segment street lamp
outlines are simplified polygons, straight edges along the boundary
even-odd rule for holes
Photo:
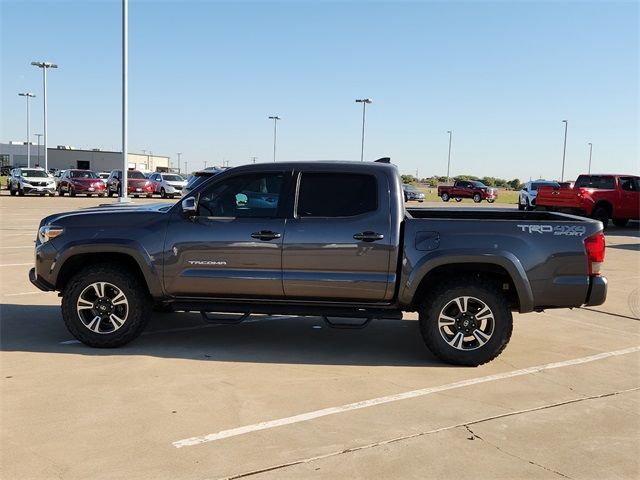
[[[274,120],[274,136],[273,153],[273,157],[274,163],[276,160],[276,149],[277,129],[277,121],[282,119],[278,116],[276,115],[274,116],[269,116],[268,118],[272,120]]]
[[[40,62],[35,61],[30,64],[43,69],[43,94],[44,116],[44,134],[43,132],[44,140],[44,168],[48,173],[48,165],[47,142],[47,70],[50,68],[58,69],[58,65],[53,63],[44,61]]]
[[[19,97],[20,96],[26,97],[27,119],[27,167],[29,168],[31,167],[30,162],[30,108],[29,99],[37,97],[32,93],[26,92],[24,93],[18,93]]]
[[[34,134],[38,139],[38,162],[37,164],[39,167],[40,163],[40,137],[44,136],[42,135],[44,134]]]
[[[588,143],[589,147],[589,156],[588,173],[590,174],[591,167],[592,153],[592,143]]]
[[[128,0],[122,0],[122,93],[122,176],[120,186],[120,194],[119,203],[128,203],[130,200],[128,196]]]
[[[451,156],[452,136],[452,132],[451,130],[446,132],[449,134],[449,142],[448,155],[447,174],[447,184],[449,183],[450,179],[450,162]]]
[[[564,180],[565,163],[566,151],[567,132],[568,128],[568,121],[566,120],[562,120],[563,123],[565,123],[564,145],[563,152],[562,168],[561,181],[562,183]]]
[[[363,114],[362,127],[361,150],[361,161],[363,161],[364,144],[365,132],[365,121],[366,109],[366,105],[372,103],[372,99],[368,98],[364,98],[366,99],[356,99],[355,102],[358,103],[362,103],[363,105]]]
[[[182,152],[178,152],[176,153],[178,157],[178,163],[177,168],[178,166],[178,171],[180,174],[180,163]]]

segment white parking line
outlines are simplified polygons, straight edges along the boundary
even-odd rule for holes
[[[537,373],[547,370],[560,368],[597,361],[607,358],[639,352],[640,346],[620,350],[602,353],[585,357],[537,366],[481,377],[465,380],[444,385],[406,392],[348,404],[336,407],[332,407],[283,418],[221,431],[215,433],[179,440],[172,443],[174,447],[179,448],[197,445],[254,432],[307,421],[318,418],[393,402],[420,397],[436,393],[489,382]]]

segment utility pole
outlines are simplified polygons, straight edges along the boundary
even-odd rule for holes
[[[372,99],[368,98],[364,98],[366,99],[356,99],[355,102],[358,103],[362,103],[363,105],[363,116],[362,125],[361,148],[361,161],[363,161],[364,144],[365,134],[365,125],[366,109],[366,105],[372,103]]]
[[[181,157],[182,153],[180,152],[175,153],[177,154],[178,158],[178,165],[177,163],[178,170],[180,173]]]
[[[34,134],[38,139],[38,151],[37,149],[38,160],[37,164],[39,167],[40,163],[40,155],[41,157],[40,148],[40,137],[44,136],[42,135],[44,134]]]
[[[563,123],[565,123],[564,145],[563,150],[562,168],[561,181],[562,183],[564,180],[565,163],[566,151],[567,132],[568,128],[568,121],[566,120],[562,120]]]
[[[27,167],[29,168],[31,167],[30,158],[30,113],[29,98],[35,98],[35,95],[29,92],[21,93],[17,94],[20,96],[26,97],[27,129]]]
[[[282,119],[281,118],[280,116],[274,115],[275,116],[270,116],[267,118],[274,120],[274,132],[273,153],[273,161],[276,162],[276,149],[277,129],[277,121]]]
[[[259,157],[253,156],[248,158],[252,159],[254,165],[256,163],[256,159]]]
[[[590,174],[591,169],[592,151],[592,143],[588,143],[589,147],[589,159],[588,170],[588,174]]]
[[[449,184],[450,180],[450,164],[451,154],[452,136],[452,132],[451,130],[446,132],[449,134],[449,142],[448,155],[447,174],[447,184]]]
[[[50,62],[35,62],[35,61],[30,64],[43,69],[43,94],[44,116],[44,134],[43,132],[44,140],[44,168],[48,173],[47,133],[47,70],[50,68],[58,69],[58,65]]]

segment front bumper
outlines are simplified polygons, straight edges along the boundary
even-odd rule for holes
[[[606,278],[601,276],[597,276],[593,277],[590,277],[590,286],[585,305],[588,306],[593,306],[602,305],[606,301],[607,293],[608,283]]]
[[[47,186],[36,186],[24,184],[23,187],[23,191],[27,194],[33,193],[36,194],[51,194],[56,192],[55,184]]]
[[[31,268],[29,272],[29,279],[31,283],[39,289],[46,292],[55,290],[55,287],[50,284],[40,277],[36,276],[36,268]]]

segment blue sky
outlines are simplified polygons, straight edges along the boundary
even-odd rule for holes
[[[508,178],[560,178],[565,118],[569,120],[565,178],[574,178],[588,168],[588,141],[593,143],[593,171],[639,173],[639,2],[185,2],[131,1],[129,7],[130,151],[149,150],[175,158],[179,151],[192,169],[228,161],[232,165],[246,163],[252,155],[265,162],[272,159],[273,123],[266,118],[276,113],[283,118],[278,125],[278,160],[359,159],[362,111],[355,98],[371,97],[375,103],[367,107],[365,159],[390,156],[403,173],[446,175],[448,130],[453,130],[451,173]],[[30,90],[38,96],[32,103],[32,134],[42,131],[42,73],[29,62],[48,59],[61,67],[48,75],[49,113],[49,146],[63,144],[83,148],[120,149],[121,5],[120,1],[42,2],[0,0],[1,105],[0,142],[25,139],[25,100],[16,93]]]

